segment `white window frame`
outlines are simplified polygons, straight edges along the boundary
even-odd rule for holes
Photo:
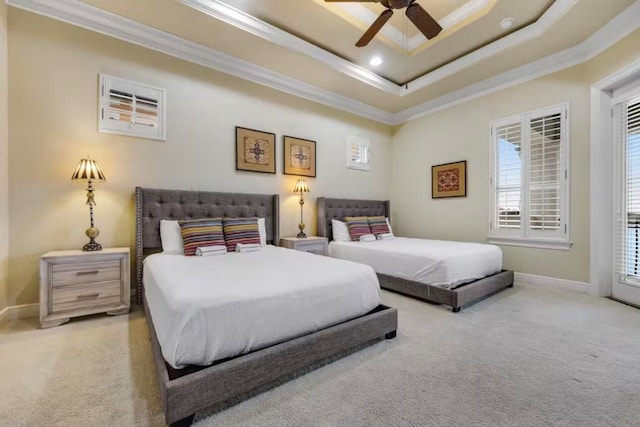
[[[166,90],[148,85],[104,74],[99,74],[99,91],[98,114],[99,132],[104,133],[123,135],[139,138],[166,141]],[[122,90],[133,93],[139,96],[157,99],[158,103],[158,114],[157,118],[158,122],[157,126],[153,127],[145,127],[132,123],[128,123],[109,119],[107,115],[110,99],[109,93],[112,87],[127,88]]]
[[[490,127],[490,205],[489,242],[494,244],[562,250],[570,250],[572,243],[570,239],[570,150],[570,118],[569,103],[560,104],[492,121]],[[531,119],[561,113],[560,168],[561,172],[560,193],[560,221],[561,229],[557,236],[544,236],[530,229],[528,212],[530,192],[529,179],[530,157],[530,123]],[[512,124],[520,122],[522,135],[521,199],[521,227],[517,229],[498,229],[495,225],[497,218],[496,182],[497,166],[496,162],[497,138],[497,129],[508,124]]]
[[[628,210],[627,199],[627,167],[629,160],[627,153],[627,134],[626,123],[627,117],[621,117],[626,111],[625,103],[640,98],[640,88],[635,80],[633,90],[613,91],[612,106],[612,111],[614,142],[614,184],[613,199],[615,208],[613,238],[614,254],[614,282],[633,286],[640,287],[640,277],[628,275],[626,269],[626,261],[627,249],[620,246],[620,240],[627,237],[620,234],[626,229]]]
[[[371,158],[370,143],[367,139],[351,136],[347,138],[346,150],[347,160],[347,168],[365,171],[370,171],[370,160]],[[354,146],[357,146],[360,156],[354,160],[352,157],[352,150]]]

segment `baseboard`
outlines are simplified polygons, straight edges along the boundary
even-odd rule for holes
[[[588,293],[589,285],[588,283],[550,277],[514,272],[514,283],[520,285],[536,287],[541,287],[575,292],[580,293]]]
[[[0,311],[0,327],[10,321],[34,317],[39,317],[39,304],[35,303],[33,304],[27,304],[12,306],[7,307]]]

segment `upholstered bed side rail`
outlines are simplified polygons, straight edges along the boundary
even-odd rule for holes
[[[318,235],[332,239],[331,220],[334,219],[342,221],[348,216],[383,216],[390,217],[390,201],[343,199],[320,197],[316,201]]]
[[[136,268],[137,290],[136,301],[141,305],[142,263],[144,256],[161,250],[160,225],[161,220],[174,220],[225,217],[261,217],[265,218],[267,241],[277,245],[279,241],[279,196],[275,194],[256,194],[158,189],[136,187],[135,193],[136,203]]]

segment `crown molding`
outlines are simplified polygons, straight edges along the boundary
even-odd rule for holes
[[[154,50],[281,91],[335,108],[385,124],[391,124],[392,114],[383,110],[336,93],[320,88],[223,53],[154,28],[86,4],[77,0],[5,0],[9,5],[90,30]]]
[[[523,28],[478,49],[405,84],[399,85],[387,80],[364,68],[349,62],[338,56],[284,31],[248,14],[230,6],[221,0],[178,0],[182,3],[210,16],[276,44],[304,54],[320,61],[336,70],[393,95],[405,96],[472,66],[477,63],[505,50],[527,41],[537,38],[545,32],[565,13],[579,0],[556,0],[543,14],[537,21]]]
[[[265,86],[388,125],[397,125],[512,86],[588,61],[633,31],[640,27],[640,0],[635,2],[586,40],[573,47],[450,93],[396,113],[391,113],[364,103],[292,78],[134,21],[86,4],[78,0],[5,0],[8,5],[42,15],[157,51]]]
[[[219,0],[178,0],[183,4],[219,20],[283,47],[304,54],[349,76],[391,94],[400,95],[402,87],[376,74],[369,70],[344,59],[328,51],[250,15],[238,9],[234,8]]]
[[[394,114],[392,121],[395,126],[486,95],[495,92],[589,61],[602,52],[626,36],[640,27],[640,22],[637,18],[640,14],[640,1],[636,1],[580,44],[492,77]]]

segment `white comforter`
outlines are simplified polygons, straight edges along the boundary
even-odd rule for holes
[[[144,278],[145,294],[164,358],[173,367],[180,368],[190,364],[209,365],[214,361],[242,354],[318,330],[365,314],[376,307],[380,300],[379,284],[374,271],[369,266],[267,245],[258,252],[244,253],[230,253],[226,255],[205,257],[187,257],[180,255],[153,254],[144,261]]]
[[[502,265],[502,253],[499,247],[487,244],[396,237],[392,239],[369,242],[338,242],[332,241],[329,245],[329,256],[362,263],[372,266],[376,272],[417,282],[453,289],[465,283],[499,272]]]

